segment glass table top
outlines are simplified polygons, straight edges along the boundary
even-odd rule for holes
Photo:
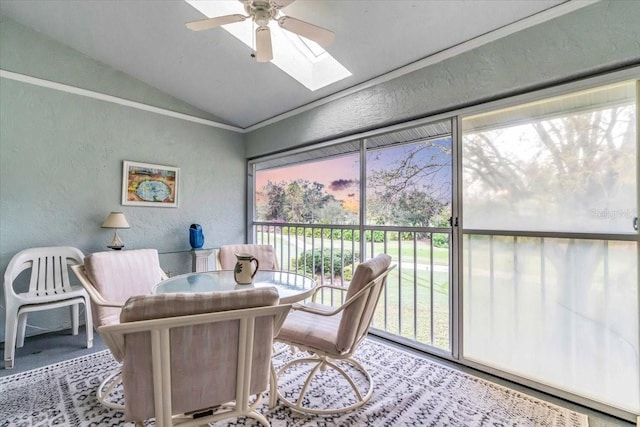
[[[154,287],[153,293],[157,294],[168,293],[194,293],[237,290],[273,286],[278,290],[281,304],[286,304],[301,301],[311,295],[316,285],[313,279],[298,274],[287,272],[258,270],[252,284],[244,285],[237,284],[234,279],[234,272],[230,270],[191,273],[175,276],[161,282]]]

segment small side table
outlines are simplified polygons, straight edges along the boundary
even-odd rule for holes
[[[208,249],[192,249],[190,252],[192,256],[192,272],[204,272],[209,271],[208,263],[208,259],[211,254],[213,254],[214,250],[213,248]]]

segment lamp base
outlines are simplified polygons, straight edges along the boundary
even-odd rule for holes
[[[114,250],[121,250],[124,246],[124,244],[118,234],[117,229],[115,229],[113,238],[109,245],[106,246]]]

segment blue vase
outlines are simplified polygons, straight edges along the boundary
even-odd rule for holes
[[[204,237],[203,233],[202,228],[199,224],[192,224],[190,227],[189,232],[190,244],[193,249],[202,249],[204,242]]]

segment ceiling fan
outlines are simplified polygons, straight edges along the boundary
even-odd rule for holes
[[[281,28],[313,41],[325,48],[334,41],[334,33],[329,30],[289,16],[279,15],[279,11],[296,0],[238,0],[243,4],[247,15],[235,14],[209,18],[186,23],[186,27],[194,31],[200,31],[218,27],[224,25],[243,21],[250,17],[257,26],[255,31],[256,49],[256,62],[270,62],[273,58],[270,29],[268,25],[270,20],[276,21]]]

